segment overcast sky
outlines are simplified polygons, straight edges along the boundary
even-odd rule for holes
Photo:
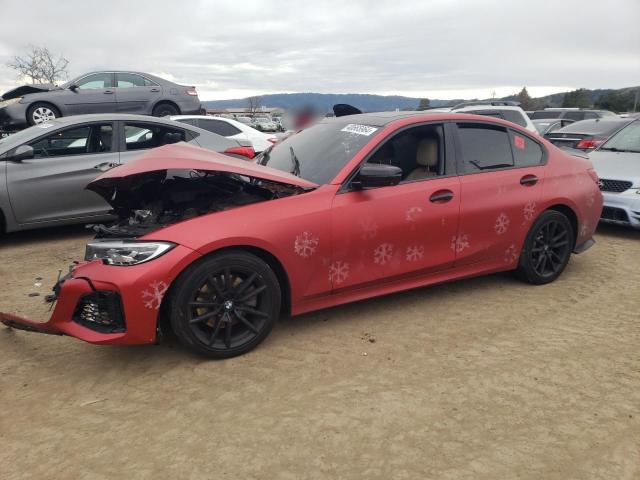
[[[514,93],[525,84],[535,97],[572,88],[616,88],[640,84],[640,0],[490,0],[296,1],[112,0],[108,2],[89,0],[0,0],[0,92],[19,84],[15,73],[5,65],[10,58],[26,51],[28,44],[42,45],[69,58],[69,77],[100,69],[132,69],[153,73],[183,84],[196,85],[202,100],[236,98],[262,93],[297,92],[395,94],[442,99],[498,96]]]

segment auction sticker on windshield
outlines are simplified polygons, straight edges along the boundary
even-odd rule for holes
[[[369,136],[377,130],[377,128],[365,125],[357,124],[349,124],[340,130],[346,132],[353,133],[366,136]]]

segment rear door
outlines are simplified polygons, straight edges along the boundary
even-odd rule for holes
[[[119,154],[113,138],[114,126],[113,122],[102,122],[69,127],[43,136],[29,143],[34,150],[34,158],[16,162],[7,162],[7,182],[10,201],[17,221],[21,224],[28,224],[66,219],[87,217],[106,214],[111,208],[99,195],[85,189],[86,185],[100,174],[118,163]]]
[[[154,105],[162,96],[162,87],[151,80],[141,75],[132,73],[117,72],[115,75],[115,88],[117,104],[117,111],[121,113],[132,113],[151,114]]]
[[[545,155],[543,147],[530,136],[496,124],[468,122],[457,122],[457,156],[461,187],[460,223],[458,233],[453,246],[456,251],[456,266],[485,262],[502,262],[509,266],[516,264],[524,238],[532,223],[539,214],[539,206],[545,169],[544,165]]]
[[[68,111],[72,114],[111,113],[116,111],[116,100],[115,89],[113,88],[114,76],[112,72],[100,72],[88,75],[78,80],[75,84],[78,88],[75,91],[71,90],[62,98]]]

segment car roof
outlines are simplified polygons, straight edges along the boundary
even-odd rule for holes
[[[97,121],[141,121],[168,124],[175,124],[174,121],[164,117],[156,117],[147,115],[108,113],[103,113],[99,114],[92,114],[74,115],[66,117],[59,117],[45,123],[50,123],[61,126],[79,123]]]

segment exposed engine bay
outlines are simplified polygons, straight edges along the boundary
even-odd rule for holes
[[[204,215],[255,203],[303,193],[305,189],[295,186],[223,172],[194,170],[160,170],[92,184],[90,188],[108,200],[113,207],[113,213],[119,216],[117,220],[108,224],[96,224],[88,226],[96,233],[96,238],[115,238],[138,237],[168,225]]]

